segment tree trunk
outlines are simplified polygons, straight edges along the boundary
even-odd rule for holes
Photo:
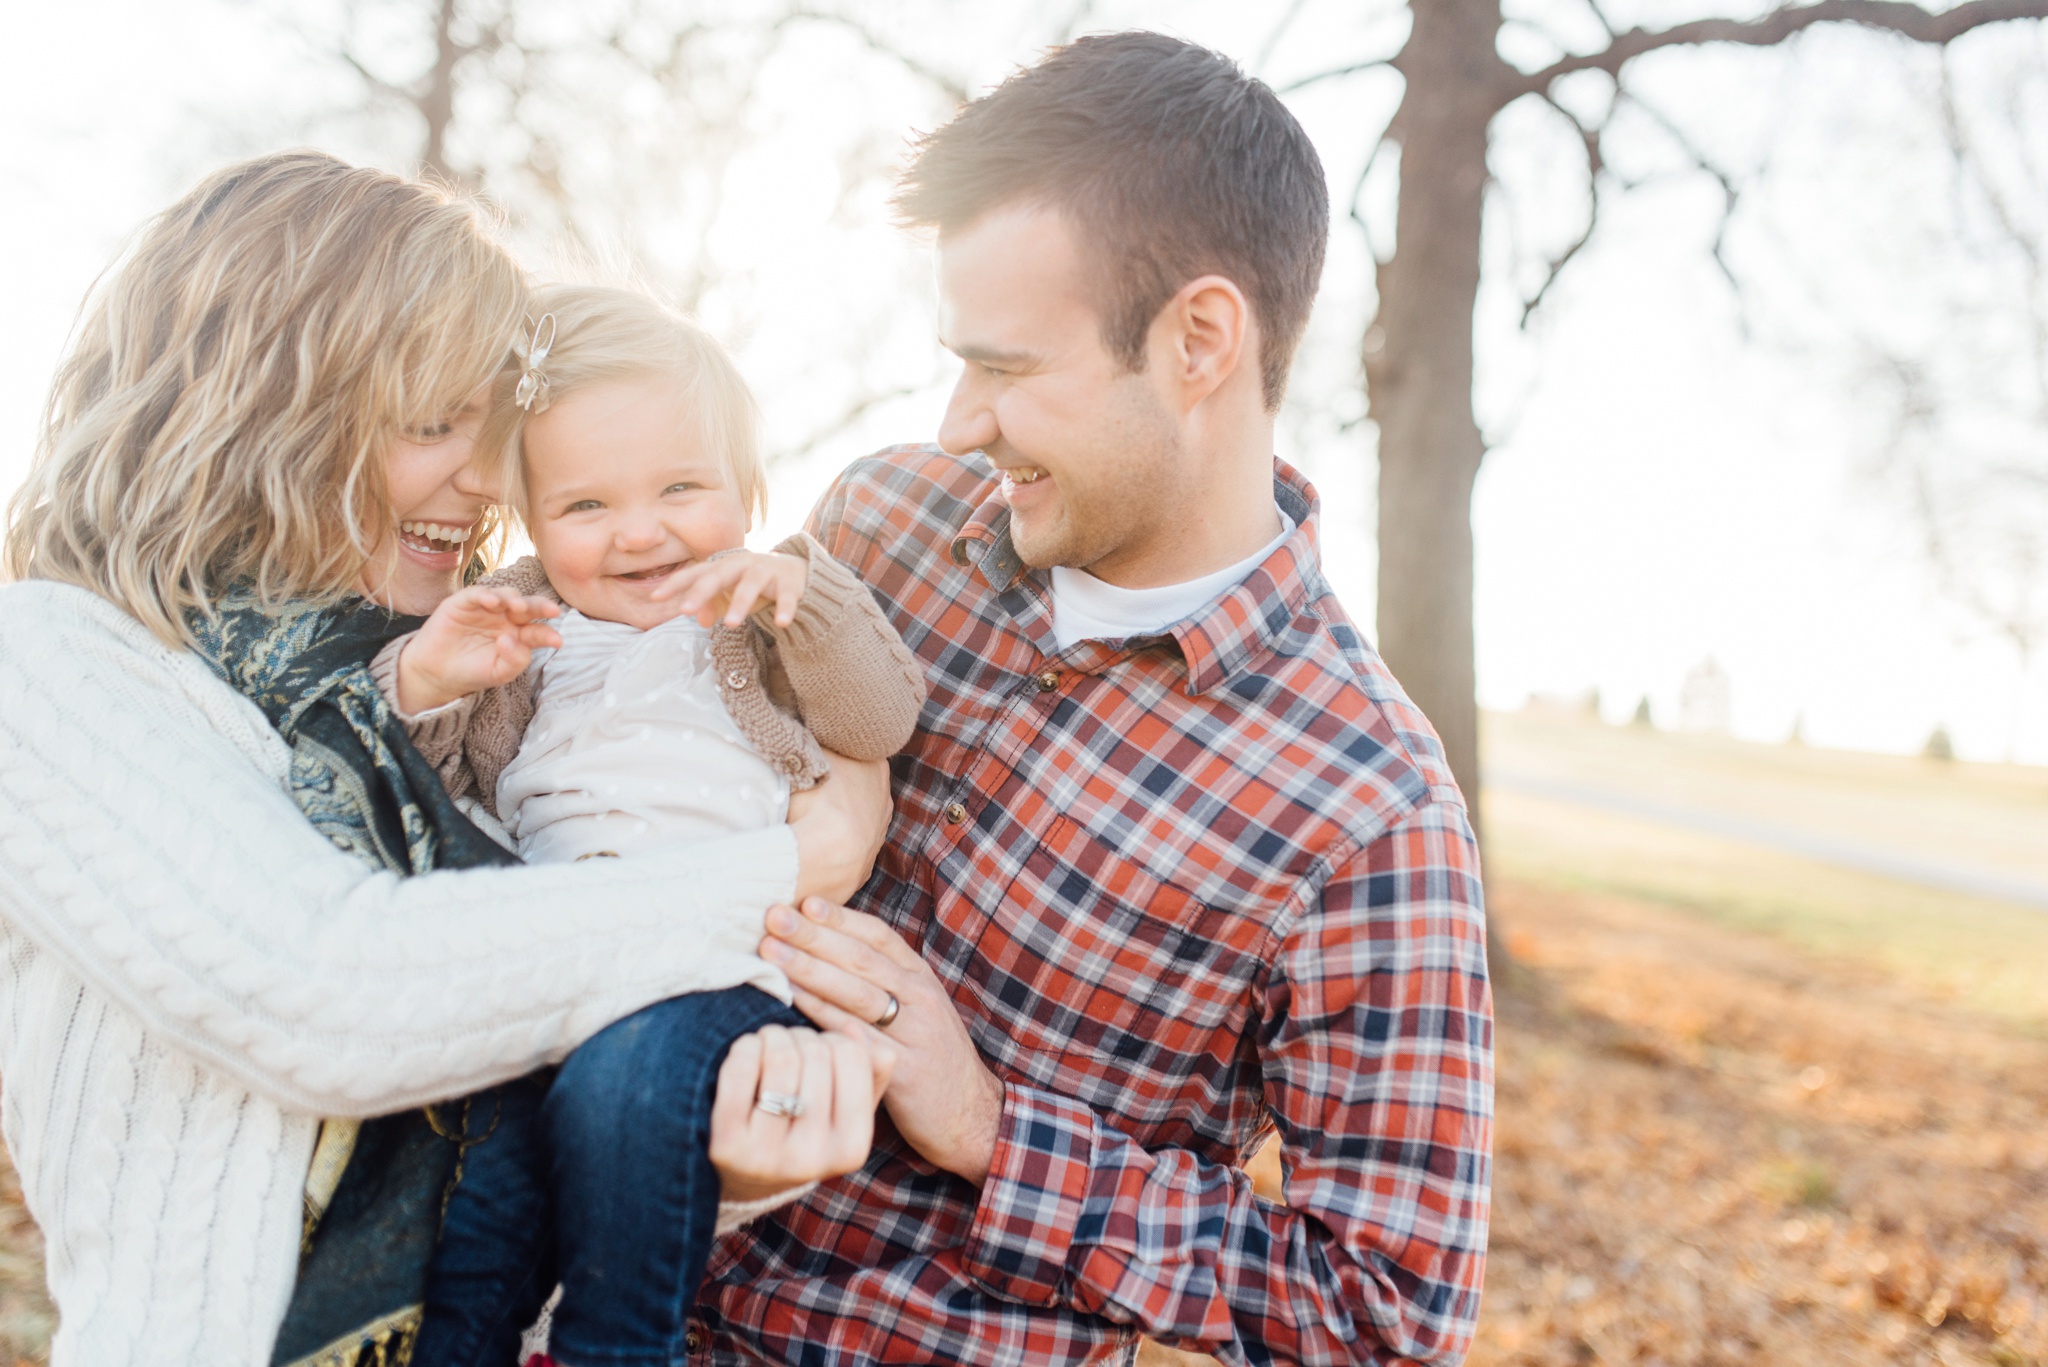
[[[1377,628],[1381,653],[1395,676],[1437,729],[1476,823],[1480,780],[1474,654],[1471,494],[1485,448],[1472,410],[1473,320],[1478,285],[1489,123],[1506,98],[1511,71],[1494,51],[1501,15],[1499,0],[1413,0],[1413,32],[1395,64],[1405,77],[1406,90],[1387,137],[1401,148],[1396,253],[1378,268],[1379,312],[1363,343],[1370,404],[1379,432]]]
[[[448,161],[446,138],[454,117],[457,67],[467,53],[455,36],[454,29],[458,18],[459,0],[438,0],[435,10],[435,60],[414,101],[425,123],[421,158],[423,171],[451,185],[460,184],[461,180]]]

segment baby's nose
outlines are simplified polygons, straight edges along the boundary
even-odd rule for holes
[[[647,549],[659,545],[666,538],[666,531],[657,520],[626,519],[615,530],[616,541],[623,549]]]

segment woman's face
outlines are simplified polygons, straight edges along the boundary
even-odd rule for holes
[[[400,613],[422,615],[430,612],[459,587],[459,576],[470,555],[484,511],[498,499],[497,481],[473,464],[475,442],[483,414],[481,394],[431,430],[410,432],[393,441],[385,454],[385,478],[390,500],[390,522],[370,529],[374,547],[359,588],[364,595]]]

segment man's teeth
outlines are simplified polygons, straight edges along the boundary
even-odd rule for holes
[[[1027,484],[1034,483],[1044,472],[1039,467],[1020,467],[1009,472],[1014,483],[1021,484]]]
[[[401,533],[431,542],[439,542],[454,546],[462,544],[468,540],[472,531],[471,527],[420,521],[405,521],[400,524]]]

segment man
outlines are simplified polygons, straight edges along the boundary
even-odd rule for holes
[[[1343,614],[1317,568],[1314,491],[1272,455],[1273,415],[1315,291],[1328,227],[1323,175],[1307,137],[1270,91],[1215,54],[1156,34],[1086,38],[1014,77],[923,142],[898,200],[908,219],[938,229],[941,339],[966,363],[935,448],[900,448],[852,466],[814,514],[813,531],[866,580],[926,665],[932,698],[894,776],[898,812],[876,873],[853,906],[772,910],[763,952],[790,972],[803,1010],[829,1027],[856,1017],[881,1027],[902,1056],[870,1163],[757,1225],[718,1254],[690,1343],[697,1361],[1054,1363],[1123,1358],[1140,1332],[1234,1362],[1458,1362],[1476,1320],[1488,1207],[1492,1037],[1478,862],[1467,814],[1433,733]],[[1260,1200],[1238,1165],[1278,1126],[1287,1205]]]

